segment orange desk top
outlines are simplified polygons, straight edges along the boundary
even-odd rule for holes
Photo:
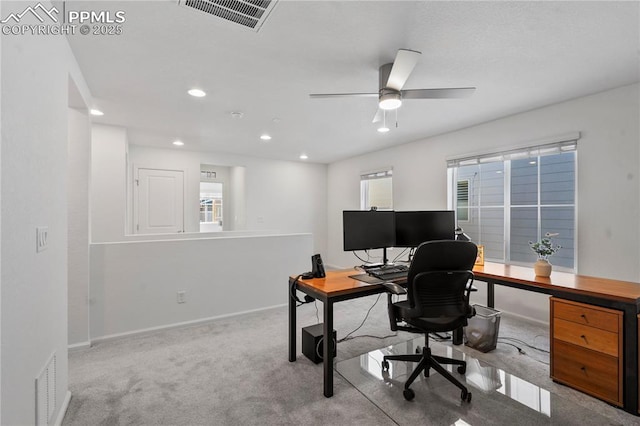
[[[555,271],[552,271],[550,278],[536,277],[532,268],[497,263],[485,262],[485,266],[477,266],[473,269],[476,279],[480,281],[484,279],[515,283],[550,290],[560,290],[573,293],[600,297],[627,302],[637,301],[640,297],[640,283],[616,280],[604,278],[587,276]]]
[[[348,269],[344,270],[331,270],[326,272],[326,278],[315,278],[307,280],[298,280],[298,287],[309,287],[329,297],[335,297],[352,293],[357,293],[365,289],[369,289],[372,287],[382,287],[378,284],[370,284],[349,277],[349,276],[362,274],[365,272],[354,269]],[[296,279],[293,275],[292,279]]]
[[[484,279],[499,282],[520,284],[524,286],[541,288],[550,292],[554,290],[561,290],[567,292],[587,295],[622,301],[628,303],[640,300],[640,283],[601,278],[554,271],[549,278],[536,277],[532,268],[497,263],[485,262],[485,266],[476,266],[473,270],[476,280],[480,281]],[[354,269],[327,271],[326,278],[316,278],[308,280],[299,280],[298,286],[311,288],[329,297],[334,297],[362,291],[366,288],[377,287],[379,284],[370,284],[348,277],[364,273]],[[295,279],[294,275],[291,279]]]

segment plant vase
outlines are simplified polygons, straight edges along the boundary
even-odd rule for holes
[[[552,269],[552,266],[547,260],[543,259],[538,259],[534,264],[534,271],[536,276],[541,277],[550,277]]]

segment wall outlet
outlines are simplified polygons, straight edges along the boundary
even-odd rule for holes
[[[36,230],[36,252],[40,252],[44,250],[48,247],[48,227],[44,226],[42,227],[37,227]]]
[[[178,291],[177,294],[177,303],[185,303],[186,301],[186,291]]]

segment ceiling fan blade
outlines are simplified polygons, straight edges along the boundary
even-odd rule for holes
[[[421,53],[421,52],[405,49],[400,49],[398,51],[391,70],[385,87],[399,91],[401,90],[416,65]]]
[[[384,116],[384,110],[383,110],[380,108],[378,108],[376,113],[373,119],[372,123],[376,123],[382,121]]]
[[[476,88],[474,87],[465,87],[463,88],[448,88],[426,89],[402,90],[401,95],[403,99],[435,99],[458,98],[465,98],[470,96],[475,92]]]
[[[334,93],[332,94],[310,94],[309,97],[315,99],[325,98],[348,97],[377,97],[380,95],[377,93]]]

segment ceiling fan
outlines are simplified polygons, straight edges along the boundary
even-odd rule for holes
[[[383,119],[385,111],[397,109],[401,106],[403,99],[429,99],[462,98],[472,95],[476,87],[449,88],[417,89],[402,90],[416,64],[422,52],[406,49],[399,49],[394,62],[382,65],[379,69],[379,89],[377,93],[344,93],[322,94],[310,94],[310,98],[365,97],[378,96],[378,110],[373,120],[374,123]]]

